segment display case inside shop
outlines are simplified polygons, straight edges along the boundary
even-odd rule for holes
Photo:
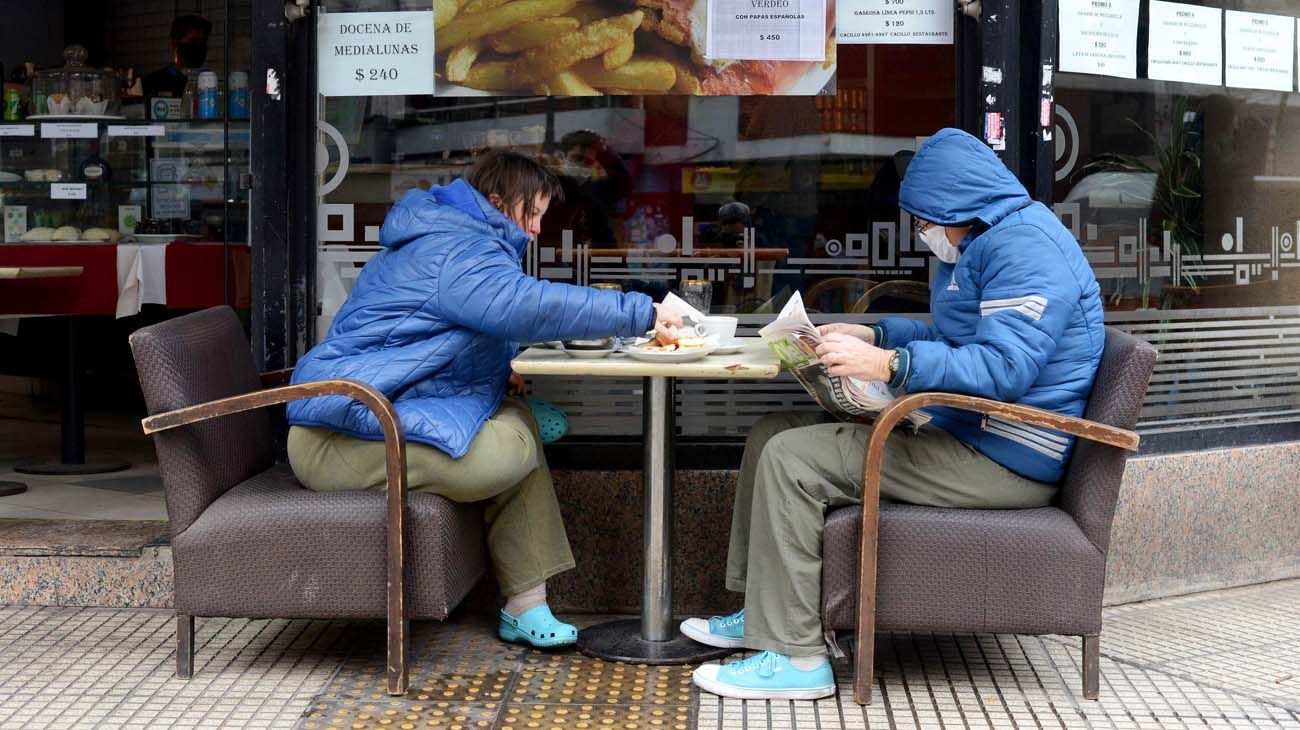
[[[5,243],[137,241],[142,243],[181,240],[246,242],[247,198],[239,183],[248,171],[249,130],[247,122],[192,120],[158,122],[61,119],[53,122],[34,118],[20,122],[0,122],[0,199],[4,207]]]

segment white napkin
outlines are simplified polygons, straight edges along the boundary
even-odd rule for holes
[[[142,279],[142,258],[140,245],[120,244],[117,247],[117,280],[118,296],[116,310],[116,317],[121,318],[138,314],[141,310],[143,290],[141,285]]]
[[[688,318],[692,320],[697,324],[702,323],[705,318],[705,315],[693,307],[684,300],[673,293],[669,292],[664,299],[661,305],[663,309],[684,318]]]
[[[149,245],[141,247],[141,303],[166,305],[166,254],[169,244],[162,245]]]

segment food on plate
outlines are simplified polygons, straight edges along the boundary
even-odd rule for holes
[[[89,228],[81,233],[81,240],[99,242],[117,242],[121,237],[121,233],[115,229],[97,228]]]
[[[40,241],[52,241],[55,232],[53,228],[47,227],[37,227],[29,230],[21,236],[21,240],[25,242]]]
[[[50,241],[78,241],[81,237],[81,230],[73,226],[63,226],[53,231]]]
[[[704,56],[707,0],[488,0],[434,0],[438,52],[437,73],[450,83],[485,91],[566,95],[666,93],[724,95],[785,94],[811,70],[834,67],[835,0],[828,2],[826,10],[827,57],[825,61],[707,60]]]
[[[708,346],[708,342],[705,338],[697,337],[682,337],[673,342],[658,333],[653,339],[638,346],[640,350],[651,352],[673,352],[700,348]]]

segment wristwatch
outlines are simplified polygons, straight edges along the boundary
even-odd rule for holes
[[[889,378],[891,382],[896,377],[899,365],[900,357],[898,350],[893,350],[888,362]]]

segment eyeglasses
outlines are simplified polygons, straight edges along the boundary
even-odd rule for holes
[[[918,235],[922,233],[935,225],[934,223],[917,218],[913,218],[912,223],[913,232]]]

